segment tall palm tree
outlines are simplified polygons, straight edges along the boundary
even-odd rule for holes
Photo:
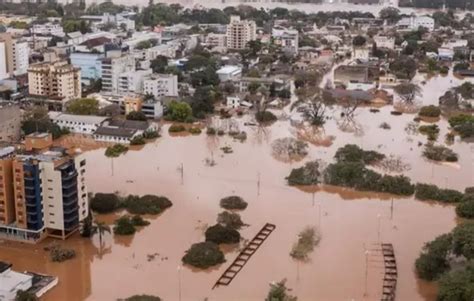
[[[102,237],[105,232],[111,233],[111,229],[109,225],[105,224],[104,222],[94,221],[93,229],[93,233],[98,233],[99,235],[99,240],[101,246],[102,244]]]

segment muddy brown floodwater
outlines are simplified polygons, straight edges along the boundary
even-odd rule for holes
[[[283,163],[272,157],[271,143],[274,139],[294,136],[296,132],[289,120],[279,121],[264,130],[241,126],[248,134],[248,140],[242,143],[227,137],[209,137],[205,135],[171,138],[164,127],[163,136],[138,151],[130,151],[115,159],[105,158],[103,149],[92,149],[86,153],[88,165],[87,178],[89,189],[94,192],[119,192],[123,194],[160,194],[170,198],[175,205],[159,216],[149,218],[152,223],[129,238],[116,238],[106,233],[104,246],[100,249],[97,236],[90,240],[76,236],[62,243],[76,250],[78,257],[63,263],[51,263],[42,249],[50,240],[36,246],[0,243],[0,259],[12,262],[16,270],[28,270],[59,276],[59,285],[44,296],[43,300],[115,300],[137,294],[153,294],[168,300],[198,300],[263,300],[272,281],[287,279],[287,285],[300,300],[380,300],[383,274],[382,258],[376,250],[378,242],[389,242],[394,245],[399,272],[397,292],[398,300],[435,300],[435,286],[417,280],[414,271],[414,262],[424,243],[452,229],[457,223],[453,207],[406,198],[347,190],[336,187],[321,187],[317,189],[300,189],[286,185],[285,178],[292,168],[314,159],[330,162],[337,148],[348,143],[355,143],[365,148],[399,156],[411,167],[406,173],[414,182],[421,181],[461,190],[474,183],[473,154],[468,143],[457,140],[451,148],[461,156],[457,165],[434,164],[421,158],[422,148],[417,143],[427,141],[424,135],[407,134],[405,127],[416,115],[390,115],[391,107],[384,107],[377,113],[370,113],[368,108],[358,108],[352,121],[339,120],[337,108],[325,127],[325,134],[337,137],[329,148],[310,145],[308,156],[300,163]],[[225,248],[227,262],[209,271],[198,271],[185,267],[180,270],[181,258],[190,245],[203,240],[205,226],[215,224],[221,198],[232,194],[241,195],[250,205],[240,214],[247,225],[241,232],[244,238],[251,239],[266,222],[276,224],[276,229],[228,287],[210,288],[237,255],[238,248]],[[290,259],[289,252],[300,231],[309,224],[318,227],[323,238],[306,264]],[[448,124],[442,119],[437,123],[442,130],[438,142],[443,142]],[[367,286],[365,276],[366,266],[365,250],[369,250]],[[109,215],[97,217],[112,224],[115,216]],[[233,154],[223,154],[222,146],[232,146]],[[392,126],[390,130],[379,128],[383,120]],[[216,165],[211,167],[206,164],[206,159],[214,159]],[[339,129],[344,124],[345,133]],[[149,261],[149,254],[156,255]]]

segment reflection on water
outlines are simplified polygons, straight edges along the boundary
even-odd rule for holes
[[[131,237],[115,237],[107,233],[100,248],[97,236],[91,241],[76,236],[64,243],[76,250],[77,258],[63,263],[51,263],[42,249],[47,242],[34,246],[0,243],[0,259],[12,262],[17,270],[29,270],[59,276],[59,285],[46,295],[44,300],[113,300],[136,294],[155,294],[167,300],[178,300],[180,281],[182,300],[262,300],[268,291],[269,283],[285,278],[299,300],[375,300],[380,297],[382,268],[376,250],[378,241],[394,243],[399,273],[397,292],[399,300],[434,300],[434,286],[416,280],[413,265],[424,243],[452,229],[457,224],[453,207],[379,194],[360,192],[328,186],[301,189],[287,186],[285,180],[291,169],[311,160],[331,161],[336,149],[348,143],[398,156],[412,167],[405,174],[415,181],[426,182],[461,190],[474,182],[473,156],[467,143],[456,141],[452,147],[460,156],[459,166],[439,165],[420,158],[422,149],[417,142],[426,142],[426,137],[413,132],[408,135],[405,128],[415,115],[392,116],[390,107],[383,107],[378,114],[370,113],[369,108],[362,107],[355,110],[354,119],[363,127],[363,135],[340,131],[334,117],[325,126],[325,134],[336,137],[331,147],[320,147],[310,144],[308,156],[300,163],[281,163],[272,157],[271,141],[296,134],[289,121],[279,121],[266,128],[241,126],[250,136],[244,144],[227,136],[207,136],[169,137],[166,125],[162,137],[138,151],[130,151],[114,160],[111,174],[111,160],[105,157],[103,148],[86,152],[88,162],[87,179],[90,190],[96,192],[119,192],[123,194],[160,194],[170,198],[175,205],[158,217],[145,217],[152,222]],[[250,240],[267,221],[278,227],[228,287],[210,288],[238,253],[238,247],[225,247],[227,263],[206,272],[198,271],[185,267],[178,272],[182,256],[191,244],[204,240],[203,228],[215,223],[221,197],[238,194],[250,204],[241,214],[243,221],[249,225],[241,230],[242,237]],[[299,264],[290,259],[289,252],[300,230],[309,224],[318,227],[323,238],[307,263]],[[369,250],[368,296],[364,297],[365,250]],[[122,213],[98,217],[110,225]],[[441,119],[438,123],[441,130],[440,141],[447,131],[447,120]],[[232,147],[233,154],[221,155],[219,148],[225,145]],[[383,121],[391,125],[391,130],[379,128]],[[204,161],[211,156],[216,164],[211,166]]]

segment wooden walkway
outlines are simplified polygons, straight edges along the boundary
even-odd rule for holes
[[[214,285],[212,289],[216,288],[220,285],[229,285],[231,281],[235,278],[238,273],[244,266],[252,256],[268,237],[272,233],[276,227],[275,225],[267,223],[250,242],[249,242],[232,263],[224,272]]]
[[[393,245],[390,243],[383,243],[381,244],[384,263],[384,268],[383,289],[381,301],[395,301],[395,296],[398,276],[397,265]]]

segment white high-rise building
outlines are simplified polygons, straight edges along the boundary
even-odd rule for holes
[[[26,74],[28,70],[29,64],[29,47],[27,41],[21,41],[17,40],[17,41],[13,43],[13,63],[14,69],[13,71],[14,75],[19,75]]]
[[[27,42],[22,40],[13,38],[10,33],[0,33],[0,79],[1,79],[15,75],[19,75],[26,74],[28,69],[29,63],[29,47]]]
[[[0,42],[0,80],[4,79],[9,77],[9,74],[7,73],[7,69],[6,50],[6,43],[1,41]]]
[[[120,90],[119,85],[121,75],[127,72],[132,72],[136,70],[135,59],[132,55],[121,55],[119,56],[115,56],[109,57],[102,59],[102,66],[101,64],[102,72],[102,91],[107,92],[118,94]]]
[[[121,94],[133,93],[137,93],[141,94],[143,91],[144,81],[145,77],[152,74],[152,69],[146,69],[148,70],[143,70],[131,71],[123,73],[119,75],[119,79],[118,92]]]
[[[169,96],[178,96],[178,79],[177,75],[167,74],[154,74],[144,79],[143,85],[143,94],[150,94],[156,97]]]
[[[255,21],[245,20],[241,20],[239,16],[231,16],[230,23],[227,27],[227,49],[243,49],[247,48],[248,42],[256,39],[256,25]]]

